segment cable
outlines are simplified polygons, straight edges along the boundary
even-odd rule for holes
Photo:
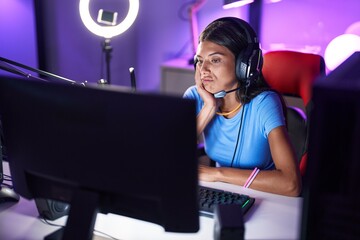
[[[11,189],[13,189],[13,186],[11,184],[3,183],[5,182],[1,183],[0,187],[0,189],[2,185],[3,186],[7,187]]]
[[[114,240],[122,240],[117,238],[116,238],[110,235],[105,233],[98,230],[95,230],[94,228],[94,232],[96,232],[106,236]]]
[[[234,160],[238,145],[239,141],[239,138],[242,126],[244,113],[245,111],[245,105],[243,105],[242,110],[241,118],[240,122],[240,126],[239,127],[237,139],[235,147],[234,152],[231,163],[230,167],[233,167],[233,164]]]
[[[6,181],[12,181],[12,179],[10,175],[4,174],[3,175],[3,180]]]
[[[240,123],[237,139],[235,147],[234,152],[230,166],[231,167],[233,167],[233,164],[235,156],[237,149],[238,144],[239,142],[239,138],[243,122],[243,120],[245,109],[246,104],[244,104],[242,108],[242,113]],[[245,88],[245,92],[244,94],[247,98],[247,93],[249,85],[250,85],[250,81],[247,81]]]
[[[2,177],[3,182],[0,184],[0,189],[2,185],[3,186],[8,187],[8,188],[13,189],[13,185],[8,183],[5,183],[5,181],[8,182],[12,182],[12,180],[11,176],[7,175],[8,174],[4,174],[2,175],[3,179]]]
[[[41,217],[38,219],[41,219],[39,220],[45,224],[56,227],[66,227],[63,225],[59,224],[55,224],[48,221],[47,219]],[[97,230],[94,229],[94,232],[99,233],[108,237],[114,240],[122,240],[117,238],[116,238],[108,234],[101,231]]]

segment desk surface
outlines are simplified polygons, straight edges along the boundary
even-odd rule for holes
[[[302,198],[295,198],[266,193],[229,184],[223,183],[212,183],[200,182],[201,185],[207,186],[249,195],[256,198],[254,205],[244,217],[245,225],[245,239],[299,239],[300,233],[301,216]],[[130,240],[138,239],[141,240],[151,239],[164,240],[184,240],[188,239],[205,240],[213,239],[213,228],[214,222],[212,218],[204,217],[200,217],[200,231],[194,234],[184,234],[164,232],[163,228],[159,225],[112,214],[98,214],[95,225],[95,230],[106,233],[117,239]],[[43,237],[59,228],[58,227],[47,225],[37,218],[38,214],[34,201],[21,198],[18,203],[4,203],[0,204],[0,239],[5,239],[9,240],[16,239],[43,239]],[[62,217],[50,223],[65,225],[67,216]],[[104,239],[105,236],[95,231],[94,239]],[[9,173],[7,164],[4,164],[4,173]]]

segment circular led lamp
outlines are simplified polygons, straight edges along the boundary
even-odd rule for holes
[[[139,0],[129,0],[129,9],[127,14],[123,21],[118,24],[114,26],[102,26],[97,23],[93,19],[90,14],[89,6],[90,4],[90,0],[80,0],[79,6],[80,16],[82,21],[89,31],[99,36],[106,38],[111,38],[115,36],[119,35],[127,30],[134,22],[137,16],[139,9]]]
[[[325,50],[324,57],[327,68],[332,71],[336,68],[356,51],[360,51],[360,36],[359,36],[352,34],[342,34],[333,39],[328,45]]]

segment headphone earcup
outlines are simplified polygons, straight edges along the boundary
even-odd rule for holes
[[[246,51],[243,51],[238,54],[236,61],[236,76],[239,81],[244,82],[245,82],[248,77],[249,62],[248,64],[249,56],[244,52]]]
[[[249,44],[249,46],[237,56],[236,63],[236,76],[238,80],[245,84],[251,76],[256,75],[258,74],[262,66],[262,54],[261,49],[257,48],[253,48],[252,44]]]
[[[194,70],[196,70],[196,65],[197,67],[198,60],[196,56],[196,54],[193,58],[193,62]]]

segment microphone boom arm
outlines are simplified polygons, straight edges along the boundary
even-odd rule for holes
[[[214,97],[217,98],[222,98],[226,96],[226,94],[237,90],[241,88],[236,88],[228,91],[222,90],[216,93],[214,93]]]
[[[34,76],[30,74],[24,72],[12,66],[13,65],[33,72],[37,73],[41,75],[60,80],[68,82],[74,84],[80,84],[75,81],[67,78],[66,78],[38,69],[33,68],[17,62],[1,57],[0,58],[0,69],[23,76],[24,76],[28,78],[32,78],[43,81],[48,81],[48,80]],[[81,85],[85,85],[84,83],[80,83]]]

